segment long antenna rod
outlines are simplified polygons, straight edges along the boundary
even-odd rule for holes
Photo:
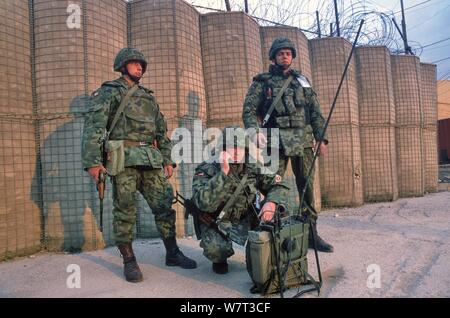
[[[354,42],[343,73],[336,93],[325,124],[324,126],[322,135],[319,141],[317,146],[317,150],[314,154],[313,160],[307,176],[305,186],[303,187],[301,200],[300,205],[300,214],[303,209],[305,196],[309,181],[310,181],[311,175],[315,165],[315,162],[318,156],[320,147],[323,141],[323,137],[324,137],[330,121],[333,112],[342,86],[348,70],[354,50],[360,34],[364,21],[365,20],[361,20]]]

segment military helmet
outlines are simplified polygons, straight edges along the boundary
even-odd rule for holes
[[[287,49],[291,49],[293,57],[294,58],[296,58],[297,52],[294,44],[289,38],[283,37],[278,37],[280,38],[275,38],[273,42],[269,51],[269,59],[271,60],[275,59],[276,54],[279,50],[287,48]]]
[[[144,74],[146,70],[147,66],[147,61],[142,53],[138,50],[134,48],[128,48],[128,47],[120,50],[115,59],[114,64],[114,71],[119,72],[120,72],[123,66],[126,66],[127,63],[131,61],[136,60],[142,63],[142,74]]]

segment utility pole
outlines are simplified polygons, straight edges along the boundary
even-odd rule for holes
[[[320,24],[319,13],[320,12],[316,11],[316,17],[318,29],[318,35],[320,39],[321,37],[321,31]]]
[[[401,4],[402,20],[402,38],[403,38],[405,54],[412,54],[411,48],[409,47],[407,38],[406,25],[405,17],[404,6],[403,0],[400,0]]]
[[[337,36],[340,37],[340,31],[339,20],[338,13],[337,0],[334,0],[335,13],[336,23]]]
[[[227,11],[231,11],[231,8],[229,0],[225,0],[226,10]]]
[[[248,0],[244,0],[245,8],[245,13],[247,13],[248,15],[249,11]]]

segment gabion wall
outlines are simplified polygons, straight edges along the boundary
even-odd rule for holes
[[[396,137],[399,197],[423,196],[424,190],[423,133],[422,135],[423,114],[420,95],[421,95],[419,83],[420,69],[419,58],[412,56],[391,56],[393,82],[396,110]]]
[[[390,57],[389,52],[386,47],[359,47],[356,51],[357,74],[361,147],[364,202],[379,201],[389,201],[396,200],[398,196],[395,142],[395,107],[392,81]]]
[[[352,59],[350,66],[334,110],[327,133],[329,141],[329,154],[320,160],[320,168],[322,199],[323,204],[329,206],[357,206],[363,203],[359,122],[355,59]],[[310,40],[310,52],[314,87],[318,97],[324,118],[327,118],[352,45],[342,38],[328,38]]]
[[[130,45],[142,50],[150,62],[142,84],[153,90],[168,123],[169,135],[178,127],[184,127],[193,133],[195,122],[202,128],[240,124],[243,100],[253,77],[268,68],[268,50],[275,36],[288,36],[297,44],[298,56],[294,66],[310,78],[318,95],[324,117],[327,116],[351,46],[346,40],[335,38],[308,40],[298,29],[283,27],[261,27],[243,12],[226,12],[201,15],[191,6],[181,0],[138,0],[127,3],[121,0],[81,0],[68,2],[48,0],[5,0],[0,7],[0,68],[6,79],[0,89],[0,260],[20,255],[26,255],[41,249],[75,251],[96,249],[113,243],[111,185],[108,181],[104,209],[104,233],[99,232],[99,203],[96,189],[88,174],[81,169],[80,153],[84,114],[87,110],[87,97],[104,82],[121,76],[112,69],[114,57],[121,48]],[[371,201],[395,200],[399,196],[414,196],[437,190],[436,124],[436,67],[411,56],[390,56],[385,47],[360,47],[353,58],[328,131],[329,155],[320,159],[320,187],[315,186],[316,196],[327,206],[352,206]],[[136,237],[157,237],[153,215],[139,194]],[[198,162],[180,164],[171,180],[175,190],[189,198],[194,168]],[[192,221],[183,219],[183,209],[176,205],[178,236],[193,236]],[[292,186],[291,199],[298,200],[292,172],[288,169],[288,180]],[[201,135],[196,137],[195,146],[202,147]],[[319,199],[315,208],[321,208]]]

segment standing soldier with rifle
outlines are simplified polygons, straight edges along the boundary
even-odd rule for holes
[[[269,57],[272,62],[268,72],[255,76],[252,84],[248,91],[244,102],[242,115],[245,128],[278,128],[280,139],[279,167],[278,174],[282,176],[285,174],[288,162],[290,160],[300,198],[305,187],[305,203],[313,207],[314,199],[312,186],[313,182],[312,177],[306,185],[306,176],[313,160],[314,155],[313,151],[314,137],[317,142],[321,140],[325,121],[322,116],[316,95],[307,78],[298,71],[291,68],[291,64],[297,53],[295,46],[289,38],[276,38],[273,42],[269,52]],[[317,250],[324,252],[333,252],[333,247],[322,239],[316,231],[310,231],[310,236],[314,232],[316,236]],[[266,144],[266,136],[261,132],[257,132],[255,139],[260,148]],[[324,156],[327,151],[327,141],[325,136],[320,143],[320,149],[314,149]],[[317,215],[313,215],[313,224],[316,230]],[[312,239],[309,239],[310,247],[312,247]]]
[[[133,48],[123,48],[118,54],[114,63],[114,70],[123,74],[119,79],[106,82],[92,94],[89,109],[85,122],[82,145],[82,165],[98,185],[100,174],[106,172],[111,178],[113,189],[113,228],[115,241],[123,258],[125,279],[130,282],[138,282],[143,280],[143,276],[137,263],[132,247],[133,230],[136,219],[136,204],[135,194],[138,190],[148,203],[154,215],[157,228],[166,249],[166,266],[178,266],[189,269],[196,268],[196,262],[183,255],[177,245],[175,229],[175,210],[171,209],[173,198],[173,190],[167,179],[172,176],[175,165],[171,159],[171,143],[167,136],[167,125],[151,90],[138,84],[147,67],[147,62],[142,53]]]
[[[212,261],[212,270],[218,274],[224,274],[228,272],[228,266],[227,259],[234,254],[232,241],[243,246],[246,241],[248,230],[256,228],[261,220],[265,222],[271,221],[277,208],[282,211],[286,208],[288,188],[279,175],[260,174],[255,163],[244,162],[246,151],[245,135],[242,128],[235,126],[231,126],[224,129],[219,144],[216,148],[219,152],[214,160],[202,162],[196,169],[193,180],[193,193],[191,201],[194,206],[189,208],[198,210],[194,213],[200,218],[199,225],[201,233],[196,233],[205,256]],[[265,200],[254,205],[255,200],[259,195],[259,191],[265,196]],[[259,212],[259,205],[263,206]]]

